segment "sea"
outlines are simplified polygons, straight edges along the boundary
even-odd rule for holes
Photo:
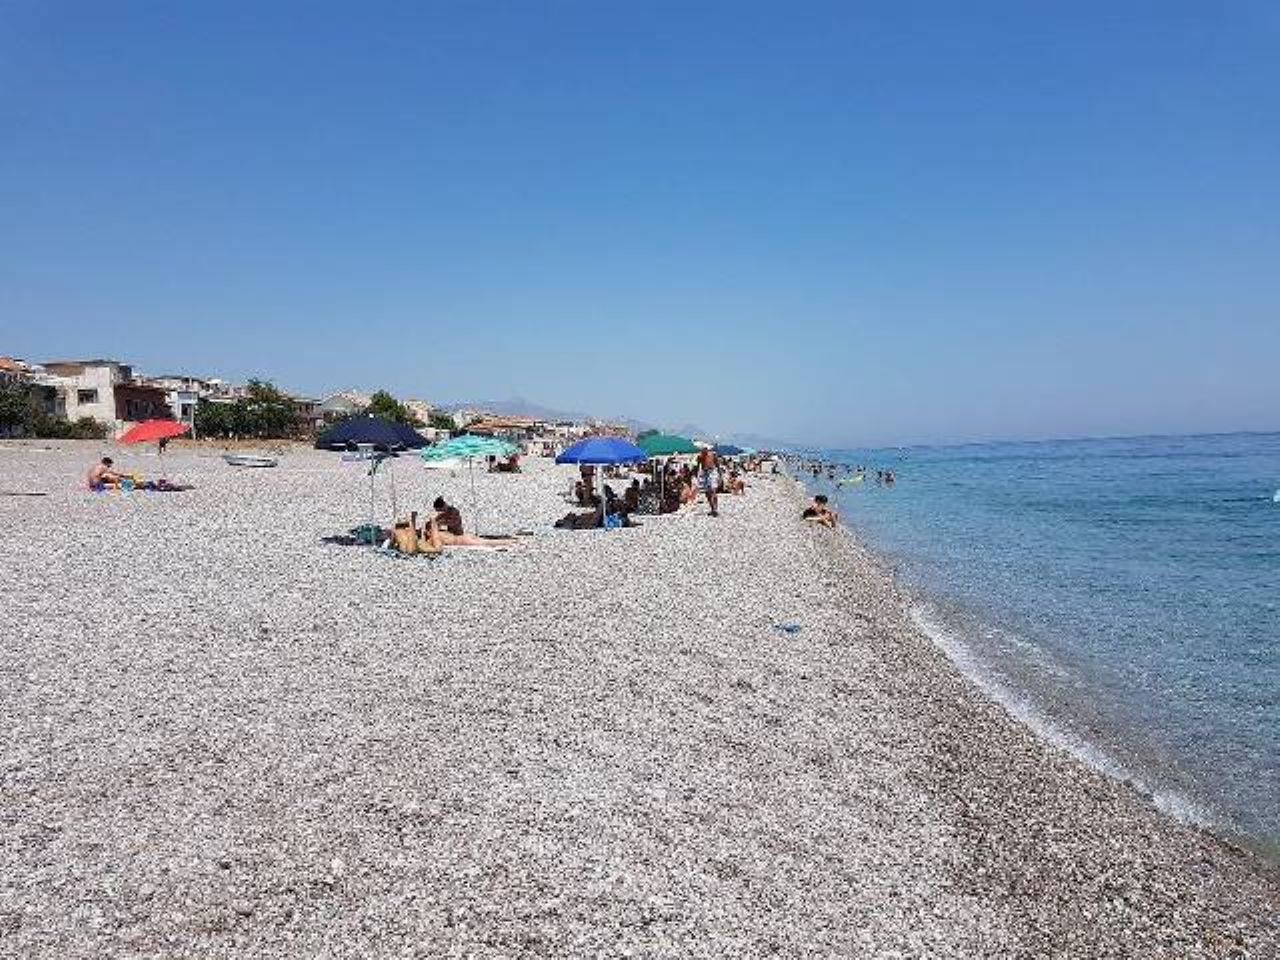
[[[1280,862],[1280,432],[801,451],[839,466],[835,480],[792,468],[814,492],[826,493],[857,536],[886,559],[913,598],[912,617],[975,683],[1047,739],[1150,795],[1158,806]],[[846,468],[867,467],[864,481],[854,483]],[[895,473],[893,485],[876,482],[877,469]]]

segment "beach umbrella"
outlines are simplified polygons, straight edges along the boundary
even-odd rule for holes
[[[479,534],[479,507],[474,472],[474,460],[492,456],[497,457],[511,456],[519,451],[513,444],[496,438],[467,434],[423,449],[420,455],[427,463],[454,460],[465,460],[468,464],[473,504],[475,531]]]
[[[651,458],[678,455],[696,454],[699,448],[689,439],[674,435],[652,434],[641,439],[636,443]],[[660,464],[658,468],[659,490],[659,498],[663,499],[665,492],[665,471]]]
[[[379,417],[365,416],[355,416],[342,421],[320,435],[315,442],[316,449],[343,450],[353,450],[363,447],[384,452],[405,448],[410,439],[405,431],[417,438],[419,447],[425,444],[424,440],[408,427]]]
[[[696,454],[699,448],[689,439],[675,435],[653,434],[640,439],[636,444],[650,457]]]
[[[556,458],[556,464],[570,464],[600,466],[642,462],[649,457],[642,448],[622,438],[603,436],[589,437],[570,446]],[[606,501],[603,472],[599,474],[601,516],[604,517]]]
[[[424,448],[428,445],[428,441],[420,434],[408,424],[400,423],[394,424],[397,433],[400,437],[405,450],[415,450]]]
[[[130,444],[164,441],[188,432],[191,428],[188,424],[172,420],[154,419],[139,423],[119,437],[119,443]],[[163,457],[164,449],[162,444],[159,449],[159,456]],[[162,478],[164,474],[162,461],[159,469]]]
[[[423,446],[427,442],[408,426],[378,417],[360,415],[341,421],[320,435],[315,442],[315,448],[337,451],[354,451],[356,456],[343,459],[357,459],[368,464],[367,475],[369,479],[369,527],[375,526],[376,496],[376,477],[384,462],[395,455],[395,451]],[[390,490],[392,522],[396,519],[398,508],[393,469],[387,468],[386,473]]]
[[[119,442],[129,444],[166,440],[183,434],[191,430],[188,424],[172,420],[155,419],[139,423],[125,433],[119,438]]]
[[[737,457],[743,455],[746,451],[742,448],[732,444],[717,444],[713,449],[717,455],[729,457]]]
[[[580,441],[567,448],[556,459],[556,464],[613,465],[641,462],[650,456],[642,448],[622,438],[603,436],[593,436]]]
[[[470,459],[485,458],[489,456],[509,456],[518,451],[514,445],[496,438],[476,435],[464,435],[433,445],[423,450],[421,454],[422,458],[429,461],[455,459]]]

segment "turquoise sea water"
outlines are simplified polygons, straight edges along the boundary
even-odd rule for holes
[[[1210,826],[1275,858],[1280,849],[1280,501],[1280,433],[813,451],[829,461],[895,470],[897,484],[879,487],[872,471],[863,485],[839,486],[824,477],[803,477],[815,491],[828,493],[861,538],[887,558],[918,601],[913,613],[923,627],[982,685],[1042,733],[1117,776],[1130,778],[1178,816]]]

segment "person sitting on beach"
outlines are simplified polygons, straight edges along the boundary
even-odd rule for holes
[[[95,489],[106,486],[117,486],[124,479],[122,475],[114,471],[112,458],[104,456],[99,463],[95,464],[89,471],[87,477],[89,487]]]
[[[444,531],[455,536],[461,536],[465,533],[461,515],[457,508],[447,503],[443,497],[437,497],[433,504],[436,514],[435,520]]]
[[[558,529],[571,529],[575,530],[590,529],[595,529],[603,526],[603,516],[601,511],[598,507],[593,510],[585,512],[570,512],[555,522],[553,526]]]
[[[724,484],[727,493],[736,495],[740,495],[744,494],[746,487],[745,482],[737,470],[733,470]]]
[[[494,459],[491,465],[490,472],[507,473],[516,473],[521,472],[518,454],[513,454],[502,460]]]
[[[804,509],[801,516],[804,521],[821,525],[831,528],[835,527],[839,519],[838,514],[830,509],[828,505],[828,497],[820,494],[815,496],[812,504]]]
[[[639,480],[633,479],[631,483],[625,490],[623,500],[623,511],[626,513],[632,513],[639,512],[640,504],[641,490]]]
[[[580,470],[581,479],[575,484],[575,499],[578,505],[590,507],[599,506],[599,496],[596,492],[595,467],[588,465],[581,465]]]

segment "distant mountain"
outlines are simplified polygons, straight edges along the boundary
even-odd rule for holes
[[[483,410],[499,415],[555,421],[562,420],[580,421],[599,419],[624,425],[635,435],[658,428],[662,432],[690,438],[733,443],[741,446],[773,450],[795,446],[789,442],[753,433],[733,433],[718,435],[692,423],[670,428],[629,417],[595,414],[549,407],[521,397],[513,397],[503,400],[480,400],[461,402],[442,403],[437,405],[446,410]]]
[[[688,423],[684,424],[684,425],[663,431],[671,435],[693,439],[701,439],[709,441],[715,438],[699,426]]]
[[[447,410],[482,410],[503,416],[518,417],[555,421],[563,420],[578,421],[601,419],[621,424],[636,433],[654,428],[649,423],[631,418],[588,413],[549,407],[528,400],[522,397],[515,397],[503,400],[479,400],[463,402],[443,403],[438,405]]]
[[[581,420],[588,419],[588,415],[578,411],[568,411],[544,406],[520,397],[513,397],[505,400],[483,400],[443,403],[439,405],[447,410],[482,410],[503,416],[518,417],[525,417],[542,420]]]

